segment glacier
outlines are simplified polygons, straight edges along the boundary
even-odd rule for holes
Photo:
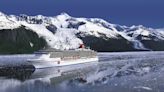
[[[48,16],[39,15],[35,16],[30,16],[23,14],[19,16],[11,15],[7,15],[1,12],[0,13],[0,30],[5,29],[13,29],[18,28],[21,26],[25,26],[26,29],[29,29],[37,33],[39,36],[44,38],[49,46],[53,48],[60,49],[76,49],[81,45],[79,44],[84,44],[83,40],[78,37],[77,38],[77,34],[80,34],[81,37],[92,36],[97,38],[108,39],[120,39],[120,37],[121,37],[129,42],[133,44],[133,48],[139,50],[151,50],[151,48],[149,48],[142,43],[141,40],[148,41],[152,40],[155,41],[163,41],[164,39],[164,32],[162,28],[160,29],[147,28],[141,25],[137,26],[130,26],[132,27],[123,26],[116,24],[112,24],[102,19],[96,18],[78,18],[72,17],[66,13],[61,13],[60,15],[48,17]]]

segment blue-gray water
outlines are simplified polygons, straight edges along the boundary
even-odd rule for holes
[[[0,77],[0,92],[163,92],[164,88],[164,52],[125,52],[121,53],[99,53],[99,57],[100,59],[99,63],[92,63],[77,65],[62,67],[58,67],[36,70],[32,70],[28,69],[25,71],[17,70],[15,70],[19,72],[14,72],[9,70],[4,73],[3,74],[1,70]],[[0,56],[0,61],[7,57],[9,56]],[[32,57],[30,56],[28,55],[28,57]],[[10,56],[10,58],[8,60],[12,58]]]

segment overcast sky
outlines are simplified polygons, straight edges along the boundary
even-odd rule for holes
[[[143,25],[148,27],[157,28],[163,28],[164,26],[164,0],[0,0],[0,11],[9,14],[13,14],[20,15],[18,14],[36,15],[40,14],[50,16],[54,16],[59,14],[63,12],[65,12],[72,16],[77,17],[95,17],[102,18],[112,23],[123,25],[131,26],[132,25]]]

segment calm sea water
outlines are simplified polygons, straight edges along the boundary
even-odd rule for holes
[[[36,70],[31,67],[26,67],[26,69],[23,68],[3,69],[0,66],[0,92],[163,92],[164,90],[164,52],[125,52],[121,53],[99,53],[99,63],[92,63],[77,65],[68,66],[62,67],[58,67],[43,69]],[[7,59],[11,62],[13,60],[19,61],[18,58],[16,59],[12,59],[11,56],[0,56],[0,61],[5,59],[7,63]],[[32,57],[30,55],[24,56],[28,57]],[[19,56],[15,56],[13,57],[18,57]]]

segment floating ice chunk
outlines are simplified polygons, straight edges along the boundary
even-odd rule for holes
[[[153,88],[143,86],[140,86],[136,87],[133,88],[137,89],[143,89],[151,91],[152,89]]]

